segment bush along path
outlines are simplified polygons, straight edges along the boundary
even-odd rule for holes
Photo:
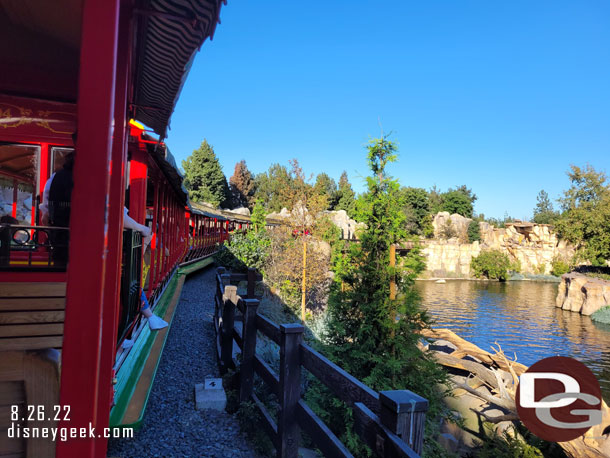
[[[135,432],[133,439],[110,439],[107,457],[135,458],[158,457],[258,457],[240,429],[237,418],[223,411],[195,410],[194,385],[203,382],[206,377],[220,377],[214,351],[214,330],[212,324],[215,285],[214,268],[208,268],[201,272],[193,274],[186,280],[151,392],[141,429]]]

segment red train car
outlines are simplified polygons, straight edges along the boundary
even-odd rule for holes
[[[79,432],[65,441],[0,437],[0,455],[39,457],[105,456],[107,440],[101,431],[110,425],[139,425],[168,330],[151,331],[140,313],[142,290],[156,315],[170,322],[185,273],[208,264],[217,244],[227,239],[232,228],[249,224],[247,217],[236,217],[217,211],[193,210],[173,159],[164,142],[170,117],[194,56],[205,40],[213,35],[220,14],[221,0],[15,0],[0,3],[0,42],[11,45],[0,47],[0,213],[0,369],[0,428],[58,427]],[[45,199],[45,191],[53,193],[68,169],[73,185],[69,205],[69,223],[59,224],[57,199]],[[147,230],[124,229],[126,207],[130,218]],[[99,435],[80,437],[80,428],[95,428]],[[152,237],[147,251],[141,235],[150,230]]]

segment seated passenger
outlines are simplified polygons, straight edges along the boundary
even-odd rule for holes
[[[49,224],[56,227],[68,228],[70,223],[71,195],[74,184],[73,180],[74,152],[67,155],[62,169],[58,170],[54,175],[49,189],[48,200]],[[53,248],[53,260],[55,265],[63,266],[67,266],[68,258],[69,230],[56,230],[51,232],[50,237]]]

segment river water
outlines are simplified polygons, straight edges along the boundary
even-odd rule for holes
[[[558,284],[541,282],[517,281],[503,283],[460,280],[447,280],[446,284],[437,284],[432,281],[418,281],[415,286],[422,298],[423,305],[435,321],[433,327],[448,328],[460,336],[485,350],[493,352],[491,346],[497,341],[508,356],[517,355],[517,361],[528,366],[543,358],[551,356],[570,356],[582,362],[594,372],[600,382],[606,403],[610,401],[610,326],[593,322],[590,318],[574,312],[564,311],[554,306]]]

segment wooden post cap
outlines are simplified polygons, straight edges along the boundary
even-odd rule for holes
[[[280,325],[280,329],[281,333],[288,334],[299,333],[303,333],[304,329],[303,325],[296,323],[291,323],[289,324],[282,324]]]
[[[382,391],[379,393],[379,397],[381,405],[397,413],[426,412],[429,407],[429,401],[419,395],[408,390],[393,390],[391,391]]]

